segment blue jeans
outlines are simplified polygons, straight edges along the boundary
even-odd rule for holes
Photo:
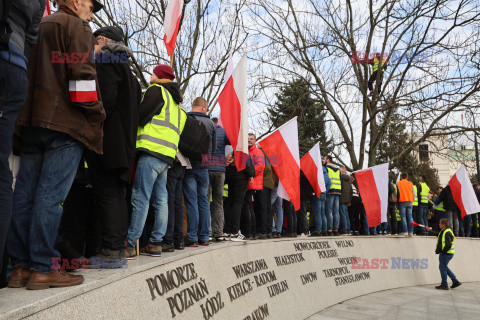
[[[28,87],[28,81],[26,77],[26,70],[0,59],[0,78],[5,77],[5,88],[3,88],[3,83],[0,81],[0,92],[6,92],[3,108],[3,114],[0,118],[0,271],[2,268],[2,262],[5,244],[12,213],[12,173],[11,173],[8,160],[12,150],[12,145],[14,125],[21,107],[24,103]],[[8,65],[8,72],[6,69]]]
[[[419,204],[419,214],[418,212],[419,219],[418,223],[424,225],[424,226],[428,226],[428,221],[427,214],[428,204]],[[419,233],[426,233],[427,231],[423,228],[419,227]]]
[[[209,242],[210,212],[208,194],[209,178],[208,169],[187,169],[183,182],[183,190],[185,197],[185,201],[187,212],[188,221],[186,238],[191,241]]]
[[[385,232],[385,234],[388,230],[388,223],[386,222],[381,223],[380,225],[376,227],[379,234],[380,233]]]
[[[160,245],[166,232],[168,223],[168,196],[166,186],[167,183],[168,163],[158,158],[146,153],[141,153],[137,162],[137,165],[131,200],[132,206],[132,216],[127,235],[127,242],[129,247],[135,247],[137,241],[140,237],[144,228],[150,204],[154,207],[155,216],[155,220],[149,242],[154,245]]]
[[[347,204],[340,204],[339,209],[340,212],[341,228],[340,232],[342,233],[346,233],[350,234],[350,221],[348,212],[348,208]]]
[[[339,195],[327,194],[326,197],[326,207],[327,225],[327,229],[330,230],[338,230],[339,222],[339,200],[340,196]]]
[[[448,268],[448,264],[453,257],[455,255],[445,254],[441,254],[443,253],[439,254],[439,268],[441,276],[442,282],[441,281],[442,286],[448,286],[448,284],[447,279],[448,281],[447,275],[454,282],[458,281],[457,280],[455,274]]]
[[[412,217],[412,203],[410,202],[400,202],[399,205],[399,209],[401,217],[402,231],[403,233],[410,232],[408,233],[413,233]]]
[[[272,219],[272,232],[281,233],[283,228],[283,224],[284,216],[282,204],[283,204],[283,199],[277,195],[277,188],[275,188],[272,192],[272,194],[271,203],[276,214],[276,221]]]
[[[8,252],[12,260],[12,264],[25,268],[31,268],[36,271],[46,273],[52,272],[52,259],[60,256],[59,252],[54,248],[63,211],[62,204],[65,200],[75,177],[84,148],[83,144],[64,133],[41,128],[24,128],[22,133],[24,142],[21,157],[21,164],[17,179],[13,200],[13,211],[12,220],[8,237]]]
[[[313,212],[315,216],[315,220],[316,224],[315,231],[320,231],[324,232],[327,231],[327,220],[325,212],[326,202],[326,194],[320,194],[320,198],[316,197],[315,195],[310,198],[310,201]]]

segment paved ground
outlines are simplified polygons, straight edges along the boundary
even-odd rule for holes
[[[450,320],[457,319],[473,319],[477,320],[480,319],[480,282],[475,282],[471,283],[465,283],[461,286],[455,289],[446,291],[436,290],[433,285],[409,287],[378,292],[349,300],[326,309],[306,320],[319,320],[352,319],[359,320],[384,319],[401,320],[406,319],[410,320],[425,319],[446,319]]]

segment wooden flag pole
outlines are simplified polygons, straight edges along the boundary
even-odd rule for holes
[[[211,109],[209,111],[207,115],[210,116],[214,109],[218,103],[218,98],[215,102],[215,103]]]
[[[172,55],[170,57],[170,67],[172,67],[173,69],[174,57],[174,53],[172,53]]]

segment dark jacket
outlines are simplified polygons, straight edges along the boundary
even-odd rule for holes
[[[234,183],[238,180],[249,180],[250,177],[255,170],[253,164],[251,157],[249,155],[249,157],[246,163],[246,168],[240,171],[237,170],[235,163],[233,163],[226,167],[226,171],[225,184]]]
[[[23,68],[26,70],[27,64],[27,59],[30,53],[32,47],[36,42],[39,25],[43,15],[46,3],[46,0],[13,0],[9,13],[8,22],[12,30],[9,43],[16,49],[11,50],[10,62],[13,64]],[[0,57],[8,61],[8,51],[0,51]]]
[[[230,144],[227,135],[225,131],[221,126],[215,125],[216,129],[216,140],[217,144],[216,149],[211,155],[208,168],[209,171],[224,172],[226,171],[225,164],[226,166],[225,159],[225,147]]]
[[[162,93],[162,89],[157,86],[151,86],[146,90],[140,103],[138,112],[139,116],[139,126],[145,126],[156,115],[160,114],[165,104]],[[179,85],[173,81],[168,83],[159,83],[159,85],[165,88],[171,95],[173,99],[176,103],[180,105],[183,100],[180,90]],[[143,148],[137,151],[140,152],[147,153],[164,161],[170,165],[173,163],[174,159],[170,157],[154,152],[153,152]]]
[[[29,86],[25,105],[21,109],[17,122],[18,125],[30,127],[40,127],[69,134],[70,136],[84,144],[87,148],[102,154],[103,138],[103,123],[105,116],[98,84],[96,71],[92,56],[95,41],[88,22],[81,20],[72,10],[62,5],[58,11],[42,19],[39,30],[37,43],[33,48],[28,64],[28,76]],[[91,85],[94,89],[87,95],[83,94],[85,87],[90,88]]]
[[[141,97],[141,92],[140,85],[136,78],[131,72],[127,61],[123,63],[103,63],[105,57],[122,54],[128,54],[129,49],[125,45],[108,43],[102,47],[102,52],[96,57],[96,65],[99,84],[103,100],[103,104],[106,114],[106,118],[104,124],[103,156],[101,156],[101,160],[106,170],[120,170],[122,180],[129,183],[135,157],[135,151],[138,126],[138,110]]]
[[[342,174],[340,180],[341,178],[341,194],[339,202],[341,204],[346,204],[350,203],[353,195],[353,190],[351,181],[350,176],[346,174]]]
[[[388,191],[388,201],[389,205],[395,205],[398,201],[398,193],[396,189],[396,186],[392,183],[394,182],[389,182]]]
[[[445,246],[442,251],[442,240],[443,234],[447,229],[440,231],[440,234],[439,232],[438,236],[437,244],[435,252],[437,254],[443,253],[441,254],[447,254],[447,253],[451,248],[453,242],[453,238],[452,233],[447,233],[445,236]]]
[[[213,152],[215,152],[217,147],[216,126],[212,120],[210,120],[209,116],[204,113],[191,111],[188,114],[195,117],[198,121],[202,122],[205,126],[208,134],[210,138],[210,145],[209,152],[210,156]],[[200,168],[207,169],[203,166],[202,165],[202,161],[191,161],[192,169],[202,169]]]
[[[459,209],[455,202],[449,185],[447,185],[441,192],[439,196],[435,199],[432,201],[437,205],[443,202],[444,205],[444,209],[448,211],[459,211]]]
[[[301,202],[304,202],[309,201],[312,196],[316,194],[313,188],[303,172],[304,171],[300,171],[300,184],[301,198]]]

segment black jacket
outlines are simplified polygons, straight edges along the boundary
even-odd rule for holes
[[[339,203],[342,204],[346,204],[350,203],[353,195],[353,190],[350,176],[346,174],[342,174],[340,178],[341,180],[341,194]]]
[[[102,51],[96,58],[96,66],[99,84],[106,116],[104,127],[103,154],[101,157],[104,167],[108,170],[121,170],[121,179],[126,182],[130,181],[131,173],[135,157],[136,139],[139,120],[138,115],[138,110],[141,97],[141,92],[140,85],[135,77],[131,72],[127,60],[122,63],[102,63],[102,56],[128,54],[129,49],[125,45],[117,44],[107,44],[102,47]]]
[[[443,202],[444,206],[444,209],[448,211],[458,211],[459,209],[455,202],[449,185],[447,185],[441,192],[439,196],[433,202],[437,205],[442,202]]]
[[[447,254],[447,253],[451,248],[453,242],[453,238],[452,233],[447,233],[445,236],[445,246],[442,251],[442,240],[443,234],[447,229],[440,231],[439,235],[438,236],[437,244],[435,253],[438,254],[442,253],[443,254]]]
[[[217,147],[216,126],[214,122],[209,118],[209,116],[204,113],[191,111],[187,114],[195,117],[195,119],[201,122],[205,125],[207,132],[208,135],[210,139],[210,145],[209,152],[207,152],[211,155],[214,151],[215,152]],[[192,168],[195,169],[199,169],[203,168],[207,169],[206,167],[202,166],[202,161],[191,161]]]

